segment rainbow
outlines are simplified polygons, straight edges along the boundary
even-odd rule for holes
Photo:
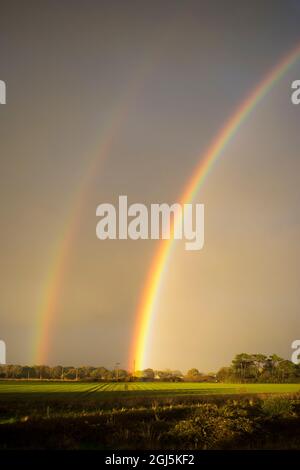
[[[217,135],[201,158],[185,188],[180,199],[180,204],[185,204],[190,202],[194,199],[209,173],[227,145],[235,135],[243,123],[249,115],[272,88],[296,62],[300,56],[300,44],[293,48],[263,79],[237,108]],[[149,345],[149,335],[159,297],[160,292],[172,249],[175,243],[173,238],[159,242],[159,246],[150,267],[137,309],[135,325],[129,360],[128,369],[141,370],[146,367],[145,358]]]
[[[54,329],[57,318],[59,301],[64,279],[68,268],[68,262],[80,223],[83,208],[90,191],[90,187],[95,175],[99,174],[100,167],[108,157],[115,141],[128,116],[130,109],[142,90],[149,75],[161,58],[168,43],[168,34],[176,25],[176,17],[171,16],[169,25],[155,32],[155,36],[147,54],[145,54],[145,59],[140,65],[132,80],[127,86],[121,99],[112,110],[106,121],[106,125],[100,140],[92,154],[88,167],[85,171],[71,202],[67,217],[55,241],[42,291],[38,303],[34,336],[31,342],[32,351],[30,353],[33,363],[44,364],[48,359]]]
[[[91,160],[89,167],[84,176],[79,186],[68,218],[67,218],[57,239],[52,253],[50,266],[48,270],[44,288],[39,303],[35,334],[32,344],[33,349],[32,354],[33,362],[37,364],[44,364],[47,360],[52,338],[52,332],[54,328],[59,300],[63,284],[63,280],[67,271],[69,258],[76,235],[79,227],[85,201],[89,192],[89,187],[93,179],[93,175],[99,173],[100,164],[104,162],[108,156],[113,144],[114,137],[121,124],[123,113],[119,111],[116,115],[119,118],[113,118],[108,126],[99,150]]]
[[[112,109],[111,114],[107,119],[100,144],[97,144],[97,150],[92,152],[93,155],[77,189],[75,196],[72,200],[71,209],[55,242],[46,278],[37,311],[37,317],[35,333],[32,343],[32,358],[34,363],[39,364],[43,364],[47,362],[58,312],[58,306],[64,280],[68,267],[68,263],[76,235],[79,228],[84,206],[90,191],[91,183],[108,157],[115,141],[128,115],[131,106],[145,82],[145,77],[149,74],[149,70],[153,63],[148,64],[144,62],[139,72],[126,91],[121,102]]]

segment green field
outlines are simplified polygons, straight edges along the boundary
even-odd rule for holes
[[[9,399],[26,400],[32,399],[37,400],[69,399],[74,400],[93,399],[93,400],[109,398],[154,396],[156,397],[190,395],[194,396],[201,395],[255,394],[284,393],[295,393],[300,391],[300,384],[232,384],[210,383],[167,383],[157,382],[109,383],[58,382],[23,381],[0,381],[0,401]]]
[[[122,383],[106,383],[31,381],[0,381],[0,449],[170,449],[241,449],[245,448],[270,449],[300,449],[300,384],[248,384],[140,382]]]

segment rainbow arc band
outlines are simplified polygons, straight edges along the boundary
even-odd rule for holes
[[[180,199],[180,204],[184,204],[191,203],[197,194],[217,160],[219,159],[228,143],[232,140],[241,126],[249,115],[272,88],[289,70],[296,62],[300,56],[300,46],[299,44],[289,52],[263,79],[237,108],[214,139],[211,144],[203,155],[201,155],[200,160],[186,186]],[[134,363],[134,370],[142,370],[147,366],[145,362],[146,358],[146,354],[149,347],[151,324],[154,320],[156,308],[164,277],[175,241],[172,239],[160,241],[158,248],[151,264],[141,296],[137,307],[135,325],[128,366],[130,371]]]
[[[146,81],[157,63],[161,60],[168,43],[170,33],[176,28],[177,13],[170,16],[170,23],[153,32],[153,39],[150,43],[149,49],[129,84],[125,89],[124,94],[112,109],[110,114],[106,118],[105,128],[96,139],[95,149],[91,152],[93,156],[89,159],[88,165],[82,176],[75,193],[71,198],[71,203],[65,220],[54,244],[43,288],[38,301],[33,341],[31,342],[32,358],[34,363],[41,364],[48,362],[55,328],[55,324],[58,318],[59,302],[64,285],[70,257],[79,227],[85,203],[90,193],[90,188],[95,176],[99,174],[102,166],[109,156],[114,143],[128,116],[131,108],[142,91]]]

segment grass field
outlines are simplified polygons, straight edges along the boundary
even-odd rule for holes
[[[234,449],[249,448],[268,449],[273,448],[300,449],[300,384],[248,384],[136,382],[132,383],[102,383],[27,381],[12,381],[0,381],[0,449],[175,449]]]
[[[94,383],[72,382],[53,382],[31,381],[0,381],[0,401],[12,399],[23,400],[28,400],[32,399],[45,401],[55,399],[83,400],[86,398],[95,400],[108,398],[154,396],[156,397],[190,395],[194,396],[199,395],[259,394],[278,393],[295,393],[300,391],[300,384],[232,384],[210,383],[169,383],[157,382],[111,383]]]

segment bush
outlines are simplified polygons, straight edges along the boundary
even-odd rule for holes
[[[269,397],[262,401],[262,405],[261,406],[263,413],[267,416],[271,418],[286,417],[290,417],[294,415],[293,405],[291,400],[287,398],[281,397]]]
[[[246,437],[254,431],[254,423],[246,416],[247,414],[243,409],[241,410],[233,406],[229,413],[228,406],[219,408],[214,404],[206,404],[200,405],[191,417],[177,422],[168,434],[171,440],[190,448],[201,449],[223,448],[228,446],[234,440],[238,440]]]

